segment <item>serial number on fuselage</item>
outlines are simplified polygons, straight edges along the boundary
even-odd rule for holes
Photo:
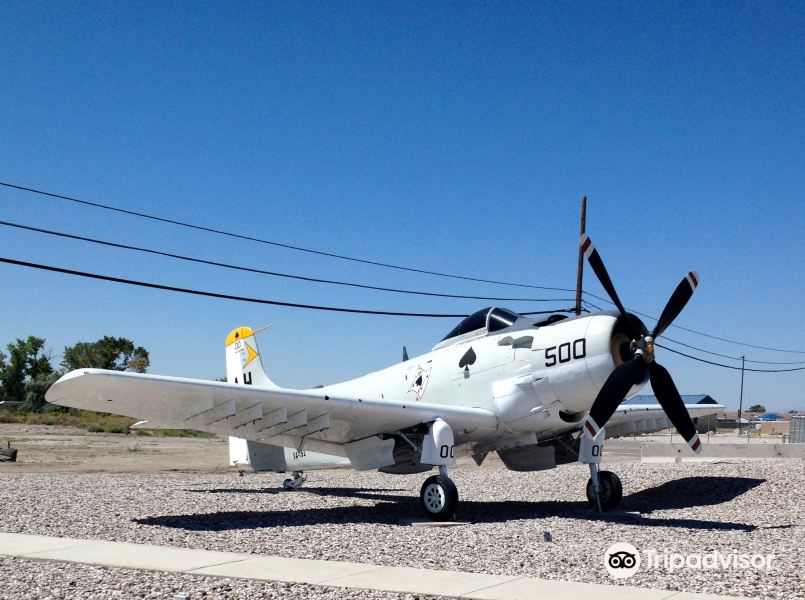
[[[545,349],[545,367],[550,367],[565,363],[575,359],[582,359],[586,357],[586,338],[580,338],[571,342],[567,342],[554,346],[549,347]]]

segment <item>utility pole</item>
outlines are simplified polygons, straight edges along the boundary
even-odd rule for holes
[[[582,307],[582,290],[583,268],[583,262],[584,254],[579,243],[578,258],[576,294],[575,314],[580,316]],[[587,197],[583,196],[581,203],[580,232],[579,237],[586,232],[586,209]]]
[[[746,356],[742,356],[741,379],[741,383],[739,404],[739,408],[737,421],[739,436],[741,435],[742,426],[741,422],[742,408],[744,381],[745,357]]]

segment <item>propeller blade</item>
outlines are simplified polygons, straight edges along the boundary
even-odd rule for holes
[[[686,277],[680,282],[663,310],[659,319],[651,335],[655,339],[663,333],[682,311],[693,294],[700,281],[698,274],[694,271],[690,271]]]
[[[669,418],[674,426],[696,454],[701,452],[701,443],[696,428],[668,371],[658,363],[654,362],[649,365],[649,375],[652,387],[657,398],[665,413]]]
[[[582,425],[583,434],[594,438],[611,417],[617,408],[623,401],[631,388],[643,381],[646,371],[646,364],[641,356],[635,356],[632,360],[619,366],[611,373],[599,392],[589,412]]]
[[[585,254],[591,267],[607,293],[622,315],[628,316],[619,298],[605,266],[597,250],[588,234],[583,233],[580,238],[581,249]],[[639,337],[639,333],[631,318],[627,318],[627,322],[633,339]]]

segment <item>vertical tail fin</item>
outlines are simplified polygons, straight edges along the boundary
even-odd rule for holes
[[[263,366],[256,340],[255,333],[250,327],[243,326],[237,328],[230,332],[226,339],[226,358],[227,382],[232,383],[250,385],[267,388],[278,388],[267,375]]]

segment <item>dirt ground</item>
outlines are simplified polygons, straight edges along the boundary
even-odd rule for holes
[[[12,447],[18,449],[17,463],[0,463],[0,473],[150,473],[171,471],[188,472],[224,472],[232,469],[228,464],[228,440],[224,438],[197,438],[157,437],[88,432],[81,429],[61,426],[0,423],[0,448]],[[639,442],[613,440],[608,443],[604,462],[609,463],[640,461]],[[503,468],[501,461],[493,452],[483,462],[483,468]],[[469,456],[458,457],[458,465],[474,464]]]
[[[228,470],[228,444],[226,439],[162,437],[98,433],[89,433],[80,429],[58,426],[19,424],[0,424],[0,449],[9,446],[18,449],[17,463],[0,463],[0,473],[86,473],[105,472],[128,473],[149,473],[167,471],[219,472]]]
[[[235,469],[229,466],[228,440],[224,438],[199,438],[157,437],[89,432],[72,427],[20,424],[0,424],[0,448],[12,447],[18,449],[17,463],[0,463],[0,473],[94,473],[223,472]],[[491,454],[484,463],[484,467],[501,468],[502,464],[496,455]],[[470,457],[461,457],[458,464],[472,464]]]

